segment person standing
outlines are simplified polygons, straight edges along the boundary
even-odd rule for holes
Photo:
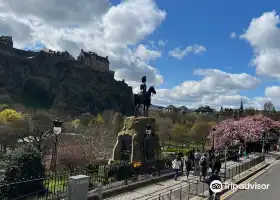
[[[214,171],[218,171],[219,174],[221,167],[221,162],[219,158],[217,157],[213,160],[212,165],[212,174]]]
[[[179,172],[181,168],[182,163],[181,165],[181,160],[179,156],[178,156],[173,160],[172,165],[172,166],[175,172],[175,175],[174,180],[177,180],[179,175]]]
[[[207,172],[209,165],[209,161],[207,157],[207,154],[204,154],[201,158],[199,162],[200,168],[200,180],[201,180],[202,176],[204,180],[207,174]]]
[[[185,161],[186,176],[187,180],[189,176],[189,175],[193,165],[193,164],[190,154]]]
[[[209,151],[209,167],[212,169],[214,159],[215,159],[215,156],[214,151],[210,150]],[[213,171],[214,170],[212,170],[212,171]]]
[[[199,162],[201,158],[201,155],[199,150],[197,150],[194,154],[194,163],[195,171],[199,171]]]
[[[180,152],[179,150],[178,155],[180,157],[181,163],[181,170],[183,173],[184,165],[184,154],[181,150]]]
[[[193,150],[195,149],[191,150],[190,154],[192,162],[192,167],[194,167],[195,156],[194,158],[194,156],[195,150]]]

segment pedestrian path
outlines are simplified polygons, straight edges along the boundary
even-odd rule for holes
[[[265,163],[261,163],[248,170],[243,172],[239,175],[235,176],[232,180],[227,180],[230,182],[234,182],[245,177],[253,172],[259,168],[266,165],[266,164],[270,164],[270,166],[262,171],[267,171],[277,163],[279,162],[280,154],[280,152],[274,151],[271,152],[265,155]],[[201,194],[198,195],[190,199],[193,200],[207,200],[209,195],[208,191],[208,187],[207,186],[207,190],[202,191],[203,195]],[[235,192],[233,191],[229,191],[227,192],[221,196],[221,200],[228,199],[224,197],[227,196],[232,195],[230,194]]]
[[[173,180],[174,179],[164,181],[154,184],[135,190],[112,197],[105,199],[116,200],[145,200],[171,190],[177,188],[181,186],[193,184],[197,183],[199,179],[199,176],[197,175],[192,171],[187,181],[185,176],[183,176],[179,177],[177,181]],[[228,169],[236,166],[243,162],[245,162],[246,158],[240,158],[242,159],[238,162],[234,161],[227,161],[226,164],[226,168]],[[258,156],[258,154],[250,154],[250,159],[254,158]],[[221,172],[222,174],[224,171],[225,163],[222,163],[222,167]],[[201,188],[202,191],[205,188]]]

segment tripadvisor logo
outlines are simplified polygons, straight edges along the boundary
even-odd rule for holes
[[[232,183],[225,183],[225,189],[230,189],[235,190],[239,189],[240,190],[251,190],[249,189],[254,190],[267,190],[269,188],[270,184],[259,184],[255,182],[256,183],[252,183],[238,184],[239,185]]]
[[[210,190],[211,188],[212,192],[217,193],[221,192],[223,190],[223,186],[222,182],[218,180],[213,180],[215,181],[212,181],[210,185]]]
[[[218,180],[213,180],[210,185],[210,190],[211,188],[212,192],[217,193],[221,192],[223,189],[230,190],[245,190],[243,189],[250,190],[248,189],[257,190],[267,190],[269,188],[270,184],[259,184],[255,182],[256,183],[237,184],[239,185],[232,183],[225,183],[224,186],[224,188],[222,182]]]

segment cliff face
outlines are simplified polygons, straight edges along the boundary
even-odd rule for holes
[[[12,97],[13,101],[23,103],[29,106],[36,106],[48,108],[61,108],[70,112],[89,112],[93,113],[100,112],[107,109],[112,109],[127,114],[133,114],[133,97],[132,88],[128,86],[125,82],[115,80],[112,74],[105,73],[94,70],[80,62],[75,60],[69,60],[66,54],[55,55],[44,52],[37,52],[25,51],[6,47],[0,45],[0,89]]]

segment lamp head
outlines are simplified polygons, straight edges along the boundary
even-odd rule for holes
[[[57,119],[53,121],[53,128],[54,134],[59,135],[61,133],[62,127],[63,122],[58,118]]]
[[[151,124],[150,126],[149,123],[146,127],[146,134],[149,135],[151,134],[152,130]]]

